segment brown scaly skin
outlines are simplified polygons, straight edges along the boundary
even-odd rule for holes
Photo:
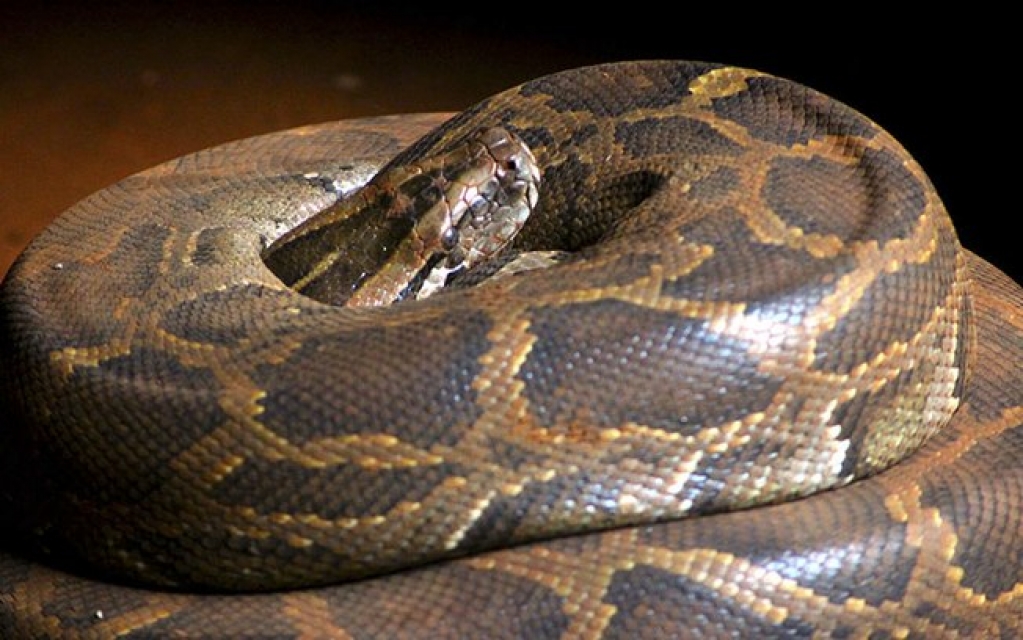
[[[641,63],[591,68],[545,78],[496,96],[428,134],[445,116],[413,116],[328,124],[241,141],[164,164],[102,191],[65,214],[27,250],[0,289],[0,517],[0,637],[220,636],[313,637],[657,638],[694,636],[1017,637],[1023,624],[1023,291],[958,244],[939,200],[919,167],[876,125],[818,93],[753,71],[688,63]],[[516,241],[521,249],[576,249],[578,257],[555,267],[384,309],[331,308],[288,291],[258,257],[266,245],[367,178],[380,163],[426,134],[393,162],[399,165],[450,147],[480,126],[505,126],[526,141],[543,170],[540,205]]]

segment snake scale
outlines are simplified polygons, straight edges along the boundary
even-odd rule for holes
[[[0,637],[666,638],[670,637],[1015,638],[1023,632],[1023,295],[1017,284],[960,246],[942,204],[919,165],[888,134],[852,109],[798,84],[750,70],[702,63],[659,61],[601,65],[546,76],[496,95],[460,114],[373,118],[314,126],[244,140],[186,156],[125,179],[75,205],[32,243],[8,274],[0,292]],[[457,151],[480,128],[497,126],[522,140],[540,168],[539,201],[512,243],[516,252],[559,250],[568,257],[551,265],[438,292],[425,299],[359,307],[324,304],[289,289],[261,258],[275,240],[351,195],[386,163],[385,176]]]

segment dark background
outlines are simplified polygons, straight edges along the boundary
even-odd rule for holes
[[[697,11],[698,4],[626,2],[551,13],[555,3],[462,3],[422,1],[410,8],[364,2],[169,2],[147,7],[116,0],[101,3],[51,3],[42,8],[0,4],[0,275],[30,238],[65,207],[113,181],[164,160],[225,141],[297,125],[375,114],[458,109],[528,78],[574,66],[617,59],[688,58],[748,66],[800,81],[854,106],[894,134],[925,167],[953,215],[964,244],[1023,281],[1023,264],[1017,251],[1020,177],[1015,65],[1020,37],[1009,32],[1015,19],[974,9],[895,14],[896,6],[818,4],[805,8],[748,11],[732,4]]]

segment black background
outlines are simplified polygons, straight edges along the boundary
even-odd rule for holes
[[[47,217],[115,179],[173,156],[238,137],[311,122],[395,112],[457,110],[491,93],[540,74],[589,63],[623,59],[686,58],[748,66],[803,82],[860,110],[895,135],[924,166],[952,214],[964,244],[1023,281],[1016,229],[1020,184],[1015,61],[1020,36],[1011,32],[1015,19],[977,9],[899,13],[894,5],[818,5],[750,10],[729,4],[590,3],[573,8],[547,3],[442,3],[434,1],[402,6],[377,2],[228,3],[171,2],[152,7],[126,3],[48,4],[44,9],[6,4],[0,9],[0,124],[15,135],[11,144],[0,143],[0,206],[0,222],[38,197],[55,196],[40,207],[40,216]],[[27,165],[39,142],[48,158],[61,158],[73,144],[98,151],[55,164]],[[28,239],[10,231],[7,242],[22,243]],[[71,105],[48,109],[68,95]],[[75,104],[75,90],[88,96]]]

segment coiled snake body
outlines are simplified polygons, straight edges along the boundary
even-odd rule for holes
[[[1023,626],[1023,295],[1016,284],[959,246],[941,203],[919,166],[881,129],[849,108],[797,84],[748,70],[682,61],[602,65],[541,78],[489,99],[444,123],[442,115],[356,120],[249,139],[172,161],[99,192],[65,214],[27,249],[0,289],[0,493],[5,551],[0,551],[0,636],[139,636],[643,638],[699,636],[1016,637]],[[335,308],[291,291],[260,257],[269,244],[365,181],[388,157],[397,170],[454,150],[479,128],[498,126],[523,140],[542,171],[539,204],[514,241],[515,249],[570,251],[558,264],[402,302],[367,308]]]

